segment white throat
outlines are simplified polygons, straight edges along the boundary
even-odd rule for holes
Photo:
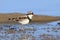
[[[33,15],[26,15],[31,19],[32,19]]]

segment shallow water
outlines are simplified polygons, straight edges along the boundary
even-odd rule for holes
[[[42,24],[34,23],[26,25],[16,24],[0,24],[0,40],[60,40],[60,26],[58,24],[54,24],[58,22],[56,22],[52,23]]]

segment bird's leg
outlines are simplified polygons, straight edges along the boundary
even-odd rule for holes
[[[21,36],[25,36],[25,25],[22,25],[21,28],[22,33]]]
[[[22,25],[21,30],[24,31],[24,25]]]

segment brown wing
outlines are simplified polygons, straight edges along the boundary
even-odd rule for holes
[[[18,17],[20,18],[16,19],[16,21],[23,21],[25,19],[29,19],[26,17]]]
[[[27,19],[27,17],[19,17],[19,19]]]

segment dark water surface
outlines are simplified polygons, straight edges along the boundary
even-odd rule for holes
[[[33,23],[31,24],[26,25],[16,24],[0,24],[0,40],[60,40],[60,26],[57,24],[52,23],[54,24],[43,24]]]

